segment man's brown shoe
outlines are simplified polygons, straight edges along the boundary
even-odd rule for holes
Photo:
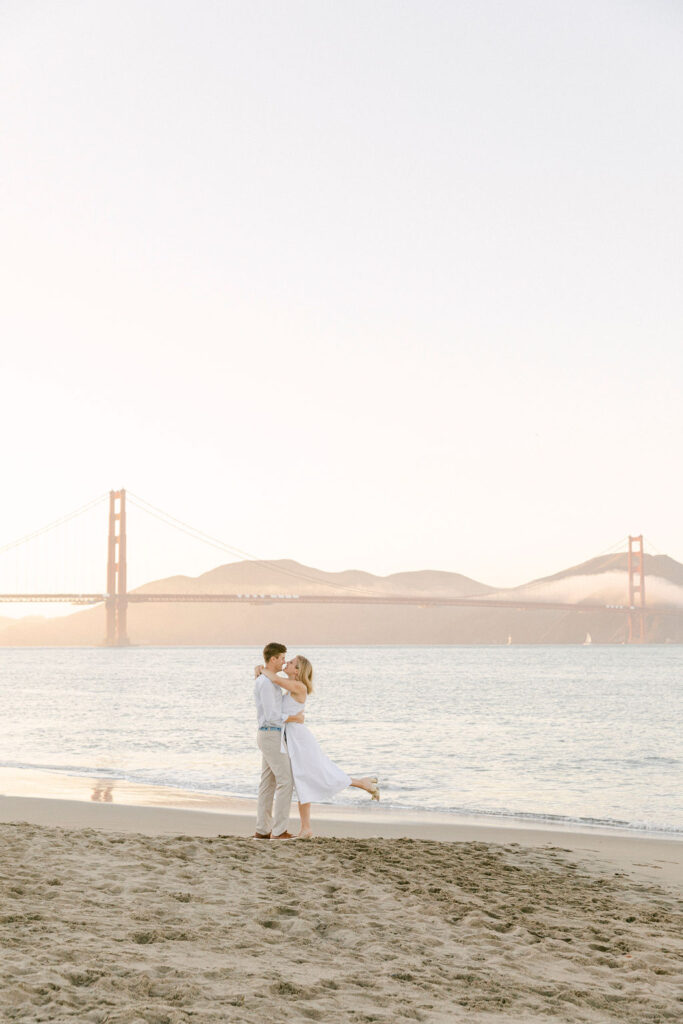
[[[272,835],[270,840],[284,840],[293,839],[296,837],[287,831],[286,831],[278,835]]]
[[[267,840],[271,838],[271,834],[270,833],[266,834],[261,834],[257,832],[255,832],[253,838],[256,839],[263,840]]]

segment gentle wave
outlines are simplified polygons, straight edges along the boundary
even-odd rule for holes
[[[435,805],[428,808],[383,796],[382,806],[396,810],[417,813],[429,812],[451,815],[455,818],[481,818],[505,822],[526,821],[545,826],[593,828],[599,831],[627,831],[646,835],[683,836],[683,827],[649,822],[634,822],[609,818],[600,818],[537,813],[523,810],[481,808],[469,806],[443,806]],[[70,777],[100,779],[153,786],[162,789],[179,790],[195,794],[217,795],[247,799],[255,799],[255,793],[251,787],[226,787],[225,783],[205,781],[199,785],[196,780],[180,775],[161,776],[148,772],[135,772],[105,768],[52,764],[42,764],[0,761],[0,766],[22,770],[48,771]]]

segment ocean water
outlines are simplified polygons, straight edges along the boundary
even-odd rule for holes
[[[566,823],[580,823],[683,835],[683,648],[677,646],[510,647],[390,647],[306,648],[316,673],[316,691],[308,700],[306,719],[328,755],[351,774],[377,773],[382,784],[382,806]],[[259,773],[252,694],[253,668],[261,652],[246,648],[14,649],[0,649],[0,765],[254,797]],[[367,801],[366,795],[347,790],[334,801],[349,806]]]

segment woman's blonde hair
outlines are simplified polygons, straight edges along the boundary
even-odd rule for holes
[[[311,663],[305,656],[297,655],[296,657],[298,669],[298,677],[299,681],[303,682],[306,687],[308,695],[313,692],[313,668]]]

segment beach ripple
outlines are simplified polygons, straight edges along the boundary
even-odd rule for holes
[[[230,1021],[260,1024],[264,1021],[386,1022],[521,1021],[653,1024],[682,1018],[683,920],[680,893],[585,863],[556,848],[528,849],[521,846],[378,839],[322,839],[304,843],[269,844],[234,838],[122,835],[21,825],[1,825],[0,888],[0,1020],[28,1022],[81,1020],[99,1024],[199,1024]]]

